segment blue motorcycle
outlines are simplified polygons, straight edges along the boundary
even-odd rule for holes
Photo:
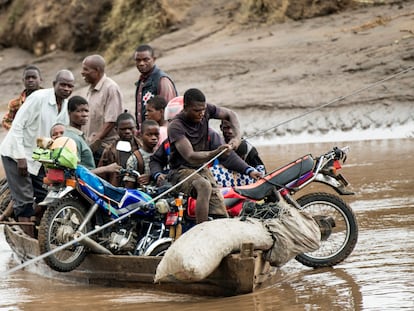
[[[88,252],[105,254],[162,256],[166,249],[164,246],[156,247],[163,244],[163,235],[168,234],[164,224],[165,216],[169,209],[167,200],[163,199],[153,200],[163,191],[161,188],[149,187],[144,191],[139,189],[129,189],[113,186],[81,165],[71,165],[61,160],[57,160],[62,156],[40,156],[40,160],[46,167],[46,176],[44,183],[48,190],[47,197],[39,205],[47,207],[40,223],[38,233],[39,248],[42,254],[52,252],[44,260],[52,269],[62,272],[68,272],[79,266],[85,258]],[[61,250],[52,251],[66,244],[70,245]],[[76,239],[76,243],[69,243]],[[92,230],[97,232],[90,234]]]

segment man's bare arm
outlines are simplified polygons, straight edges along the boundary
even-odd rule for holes
[[[227,144],[219,146],[217,149],[209,151],[194,151],[192,146],[189,140],[185,136],[179,140],[179,141],[175,142],[175,147],[176,145],[177,150],[186,161],[187,162],[192,165],[199,165],[209,161],[215,156],[221,152],[227,149],[231,149],[231,147]]]

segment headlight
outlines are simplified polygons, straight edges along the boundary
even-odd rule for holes
[[[158,212],[158,213],[162,214],[166,214],[169,210],[169,205],[166,199],[161,199],[157,201],[155,205]]]

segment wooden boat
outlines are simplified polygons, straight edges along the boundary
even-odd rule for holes
[[[275,276],[278,270],[271,267],[263,258],[261,251],[253,251],[251,244],[244,244],[240,253],[231,254],[224,258],[217,269],[203,281],[187,283],[183,282],[154,283],[153,281],[157,267],[162,257],[138,256],[126,256],[89,254],[79,268],[69,272],[61,273],[53,270],[46,265],[43,260],[36,261],[30,270],[43,276],[90,284],[151,289],[180,293],[213,296],[230,296],[249,293],[261,287]],[[39,253],[38,241],[25,234],[18,225],[4,225],[4,232],[6,240],[18,258],[22,262],[38,257]]]

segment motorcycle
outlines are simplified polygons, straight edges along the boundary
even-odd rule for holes
[[[36,158],[46,166],[46,176],[44,180],[44,185],[48,190],[47,197],[38,205],[46,207],[38,229],[38,240],[41,253],[53,252],[43,260],[53,269],[60,272],[67,272],[73,270],[81,264],[89,251],[102,254],[144,255],[154,255],[148,248],[154,241],[160,239],[165,232],[164,215],[168,210],[165,199],[153,200],[164,188],[148,187],[144,191],[140,189],[129,189],[113,186],[81,165],[73,165],[62,159],[56,151],[36,150]],[[59,251],[52,250],[66,244],[70,245]],[[121,174],[128,174],[127,170],[121,170]],[[97,233],[86,235],[94,229]],[[77,239],[77,243],[70,243]],[[111,221],[112,225],[106,227]],[[71,157],[68,152],[67,158]]]
[[[337,172],[341,169],[341,161],[345,162],[349,148],[335,148],[315,158],[310,154],[305,155],[269,173],[255,183],[243,186],[221,189],[229,217],[246,216],[263,219],[277,217],[279,212],[277,202],[282,199],[296,208],[310,213],[319,225],[321,230],[321,245],[319,249],[310,253],[300,254],[294,259],[307,266],[316,268],[334,266],[347,258],[353,250],[357,242],[358,236],[358,227],[357,220],[350,206],[337,195],[325,192],[311,192],[296,199],[292,196],[312,183],[317,182],[330,186],[340,195],[350,195],[354,193],[346,189],[348,182],[343,175]],[[156,241],[151,247],[157,250],[156,254],[161,254],[184,232],[195,225],[195,210],[196,200],[181,193],[175,200],[174,208],[168,212],[165,223],[169,236]]]
[[[39,227],[38,241],[41,253],[46,253],[75,239],[80,241],[48,256],[44,259],[52,269],[63,272],[71,271],[81,264],[88,251],[105,254],[117,254],[162,256],[173,242],[184,232],[195,225],[195,199],[182,194],[166,191],[171,186],[167,185],[163,188],[149,187],[142,189],[127,189],[113,186],[80,165],[74,168],[59,164],[56,160],[42,161],[53,165],[47,169],[45,181],[49,191],[47,196],[41,204],[47,206]],[[340,161],[346,159],[347,148],[333,150],[316,158],[309,154],[269,173],[254,184],[231,188],[222,188],[222,192],[228,212],[231,217],[235,216],[262,218],[277,217],[277,202],[282,198],[297,208],[311,213],[320,226],[322,243],[320,249],[312,253],[299,255],[295,258],[305,265],[312,267],[332,266],[344,260],[352,251],[357,241],[358,232],[357,221],[350,207],[338,196],[321,192],[308,194],[296,200],[291,196],[313,182],[321,182],[330,186],[340,194],[353,194],[345,189],[348,183],[344,177],[336,172],[341,168]],[[104,226],[90,237],[85,235],[95,226],[95,230],[108,221],[114,224],[108,227]],[[97,215],[107,219],[99,223]]]

